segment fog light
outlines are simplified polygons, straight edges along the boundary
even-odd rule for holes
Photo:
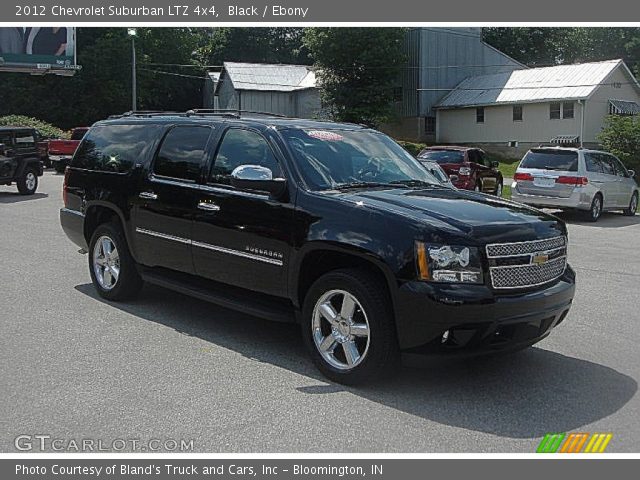
[[[450,332],[448,329],[447,332],[446,330],[442,336],[441,341],[442,344],[446,343],[449,338]]]

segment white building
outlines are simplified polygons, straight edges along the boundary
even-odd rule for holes
[[[303,118],[314,118],[321,110],[320,92],[316,85],[316,77],[312,67],[304,65],[243,63],[225,62],[221,72],[209,72],[206,79],[203,95],[204,108],[228,109],[270,113]]]
[[[442,144],[471,144],[483,147],[488,150],[519,155],[531,146],[548,143],[569,142],[590,146],[598,145],[597,137],[602,129],[606,116],[610,114],[632,115],[640,113],[640,86],[622,59],[609,61],[517,70],[510,72],[468,77],[436,105],[436,142]]]

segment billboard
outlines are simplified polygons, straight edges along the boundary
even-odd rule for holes
[[[0,27],[0,71],[23,72],[34,74],[45,74],[50,73],[71,76],[80,68],[76,63],[76,36],[75,28],[69,27]]]

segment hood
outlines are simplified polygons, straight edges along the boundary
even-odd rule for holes
[[[352,202],[362,207],[385,211],[404,217],[413,223],[428,236],[441,235],[444,229],[450,234],[463,236],[481,244],[524,241],[551,237],[566,233],[566,227],[560,219],[536,209],[524,205],[475,192],[441,187],[415,190],[399,189],[346,192],[335,194],[345,201]]]

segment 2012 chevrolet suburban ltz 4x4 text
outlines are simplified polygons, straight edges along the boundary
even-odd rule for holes
[[[481,193],[457,190],[441,184],[414,158],[386,135],[355,125],[251,115],[211,114],[194,111],[183,114],[127,114],[96,123],[87,133],[65,173],[64,206],[60,213],[62,227],[71,240],[88,253],[91,278],[100,296],[115,301],[134,296],[145,281],[269,319],[301,323],[304,341],[316,365],[329,379],[354,384],[391,369],[401,351],[456,353],[522,349],[542,339],[567,316],[574,293],[575,274],[567,263],[567,230],[562,221],[538,210]]]

